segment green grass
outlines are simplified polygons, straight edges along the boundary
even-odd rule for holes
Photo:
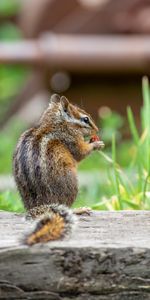
[[[8,174],[12,173],[12,158],[13,154],[18,138],[23,131],[24,131],[26,126],[25,125],[23,121],[18,119],[19,120],[12,120],[7,128],[0,132],[0,174]]]
[[[28,67],[23,66],[19,65],[10,65],[8,66],[4,64],[0,64],[0,118],[2,119],[8,109],[11,105],[12,101],[17,97],[18,91],[22,88],[25,81],[30,71],[30,68]],[[22,38],[22,33],[18,26],[16,25],[12,22],[7,20],[7,17],[5,21],[1,23],[0,30],[0,42],[4,42],[9,41],[9,42],[21,40]],[[3,16],[12,16],[16,14],[19,9],[20,5],[18,0],[0,0],[0,15]]]
[[[0,3],[0,15],[8,17],[11,16],[16,15],[16,14],[19,10],[20,4],[18,0],[1,0]]]
[[[127,108],[127,114],[129,126],[131,133],[132,137],[132,141],[134,149],[134,154],[128,167],[128,169],[123,169],[118,163],[116,158],[117,156],[115,135],[112,140],[112,154],[113,155],[109,156],[102,152],[100,154],[108,163],[108,176],[109,180],[108,189],[109,197],[105,196],[103,201],[100,201],[91,207],[98,209],[110,209],[114,210],[129,209],[137,209],[150,210],[150,94],[149,83],[147,77],[144,77],[142,81],[143,101],[143,106],[141,110],[141,134],[138,130],[136,126],[134,116],[130,107]]]
[[[6,191],[2,193],[0,193],[0,209],[3,210],[9,211],[22,212],[24,211],[24,208],[22,202],[18,193],[16,192]]]

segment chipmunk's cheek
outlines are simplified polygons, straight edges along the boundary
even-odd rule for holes
[[[83,137],[87,140],[88,139],[89,141],[91,134],[90,136],[89,132],[85,131],[87,132],[84,131],[83,133]]]
[[[87,136],[88,132],[87,128],[82,128],[82,131],[85,136],[86,134]]]
[[[95,129],[91,129],[90,136],[92,136],[97,135],[97,131]]]

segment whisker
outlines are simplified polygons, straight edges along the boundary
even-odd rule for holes
[[[83,97],[81,97],[80,102],[80,106],[83,110],[84,108],[83,101]]]

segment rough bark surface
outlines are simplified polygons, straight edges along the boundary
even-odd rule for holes
[[[33,223],[30,221],[26,221],[23,215],[16,214],[5,212],[0,212],[0,299],[14,299],[23,300],[27,299],[64,300],[74,299],[79,300],[146,300],[150,298],[150,212],[141,211],[137,212],[125,211],[127,212],[94,212],[89,216],[81,216],[74,232],[70,238],[62,241],[52,242],[45,245],[38,245],[31,247],[24,246],[22,242],[25,233],[33,228]]]

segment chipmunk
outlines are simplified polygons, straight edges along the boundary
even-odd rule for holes
[[[95,140],[90,142],[85,141],[85,138],[89,138],[97,133],[98,129],[90,115],[78,107],[70,103],[66,97],[55,94],[51,96],[49,105],[47,109],[43,114],[38,125],[24,132],[21,136],[18,142],[13,158],[13,171],[16,183],[25,207],[30,217],[37,220],[37,224],[34,231],[25,238],[25,242],[28,246],[40,242],[45,242],[61,238],[72,231],[73,225],[75,221],[74,216],[70,207],[75,200],[78,192],[77,171],[77,164],[94,150],[101,149],[104,145],[102,141]]]

